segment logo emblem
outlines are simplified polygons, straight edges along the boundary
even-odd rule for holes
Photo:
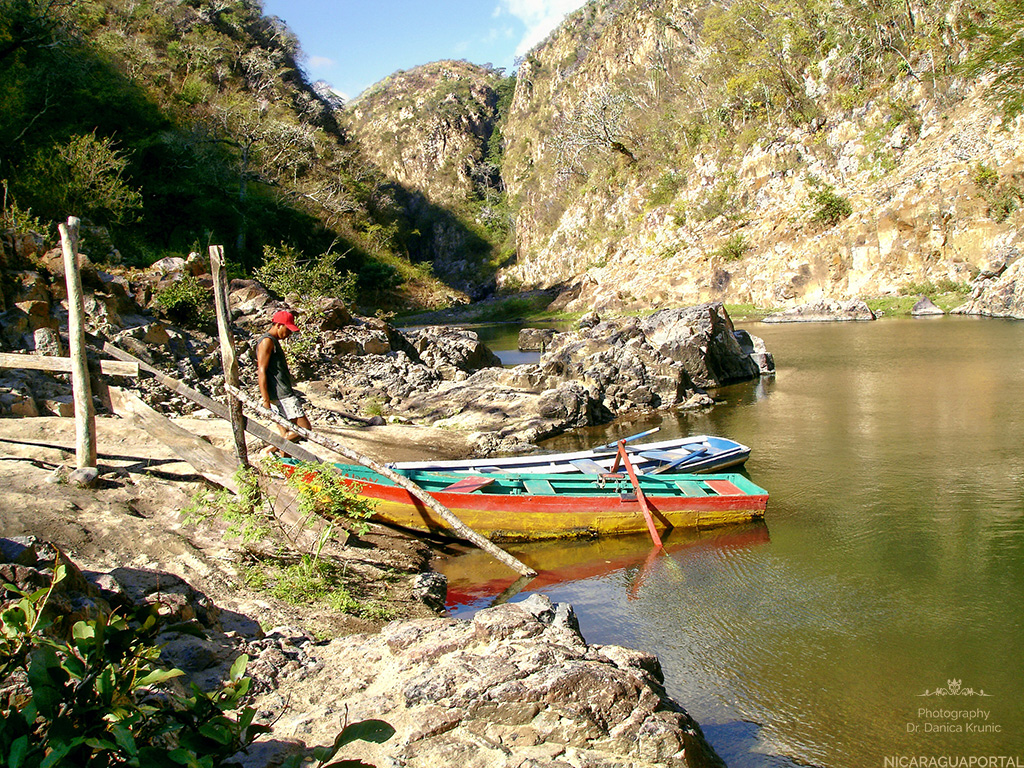
[[[962,680],[956,679],[948,679],[945,687],[939,687],[934,690],[928,690],[918,696],[975,696],[988,697],[992,695],[985,693],[983,689],[976,691],[970,687],[963,687]]]

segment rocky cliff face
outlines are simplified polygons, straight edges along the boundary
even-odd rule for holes
[[[993,261],[1012,263],[1021,253],[1020,179],[1024,176],[1024,121],[1004,123],[979,82],[955,78],[932,50],[910,55],[900,70],[852,82],[845,51],[838,47],[818,59],[780,51],[777,56],[800,86],[790,95],[797,118],[773,116],[767,85],[764,100],[743,91],[750,74],[721,75],[712,69],[722,57],[714,9],[671,0],[642,3],[623,0],[586,6],[567,20],[519,69],[516,97],[506,127],[504,178],[516,207],[517,260],[498,279],[506,287],[568,287],[560,304],[571,310],[639,309],[715,300],[773,306],[897,293],[914,283],[969,283]],[[948,55],[964,58],[951,37]],[[918,13],[915,31],[930,22]]]
[[[397,73],[371,88],[348,107],[346,116],[368,159],[399,185],[401,202],[413,228],[419,232],[412,258],[432,261],[435,272],[453,286],[472,294],[494,277],[486,265],[490,256],[489,231],[494,213],[488,201],[502,186],[497,167],[487,160],[487,146],[495,125],[498,96],[495,89],[502,76],[498,71],[459,61],[441,61]]]

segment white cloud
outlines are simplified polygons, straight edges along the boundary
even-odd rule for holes
[[[308,59],[308,66],[312,69],[328,69],[333,68],[336,62],[332,58],[321,56],[310,56]]]
[[[564,18],[568,14],[585,4],[586,0],[500,0],[500,8],[523,23],[526,30],[515,51],[516,56],[522,56],[546,37]]]

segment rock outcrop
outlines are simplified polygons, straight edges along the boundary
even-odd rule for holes
[[[808,322],[827,322],[870,321],[876,319],[874,314],[863,300],[853,300],[845,302],[829,301],[823,301],[800,306],[780,312],[771,314],[761,320],[765,323]]]
[[[480,611],[470,622],[443,618],[393,623],[376,636],[355,635],[309,650],[309,662],[282,679],[302,675],[302,694],[285,703],[277,693],[262,697],[256,704],[276,719],[275,732],[279,737],[297,737],[309,744],[331,744],[343,719],[382,718],[397,730],[386,744],[355,744],[345,753],[377,765],[398,764],[418,768],[457,764],[489,767],[585,765],[595,768],[662,766],[684,768],[723,766],[692,719],[664,694],[659,661],[652,655],[615,646],[588,646],[570,607],[533,594],[528,600]]]
[[[996,268],[995,273],[981,274],[967,303],[951,311],[956,314],[963,314],[1020,319],[1024,320],[1024,258],[1018,258],[1009,266],[1002,268]]]
[[[692,308],[661,311],[642,319],[632,318],[602,321],[596,314],[580,321],[578,329],[554,334],[538,363],[507,369],[488,368],[464,379],[392,404],[396,411],[438,426],[480,433],[476,442],[483,453],[520,450],[529,444],[572,428],[602,423],[628,411],[674,407],[704,407],[714,403],[704,389],[753,378],[774,371],[774,362],[760,340],[735,331],[723,305],[715,303]]]
[[[962,37],[950,46],[920,38],[907,49],[906,70],[885,83],[868,78],[854,97],[840,61],[861,57],[840,41],[817,61],[782,55],[778,62],[815,110],[814,119],[791,121],[783,114],[763,116],[767,96],[736,96],[731,88],[753,70],[728,70],[728,61],[743,58],[742,44],[726,55],[721,40],[754,32],[764,41],[779,33],[746,17],[731,30],[705,28],[710,19],[723,26],[730,5],[704,15],[682,0],[622,1],[584,5],[527,56],[518,71],[516,94],[503,133],[507,140],[502,173],[511,199],[519,202],[515,225],[517,258],[502,269],[498,284],[528,288],[561,286],[565,297],[556,304],[570,311],[636,310],[719,301],[785,308],[808,303],[900,294],[915,283],[970,282],[984,262],[1000,251],[1022,245],[1020,179],[1024,169],[1024,116],[1006,122],[988,95],[985,80],[951,77],[934,69],[941,56],[968,57]],[[814,201],[823,184],[850,207],[849,215],[817,216]],[[721,141],[709,137],[708,114],[720,114]],[[640,162],[599,138],[602,129]],[[949,24],[963,9],[951,4],[941,11]]]
[[[68,573],[49,598],[48,614],[55,619],[49,632],[69,638],[74,622],[148,606],[156,607],[165,628],[158,638],[161,663],[184,671],[185,679],[170,684],[184,693],[189,682],[209,691],[228,678],[229,669],[240,654],[246,654],[258,721],[273,729],[238,758],[246,768],[273,766],[286,754],[332,743],[346,723],[371,718],[385,720],[396,733],[383,745],[356,741],[338,757],[367,760],[377,766],[401,764],[413,768],[458,764],[508,768],[527,764],[543,768],[565,765],[706,768],[724,766],[693,719],[665,694],[659,660],[653,655],[616,646],[589,645],[582,636],[572,608],[535,594],[523,602],[480,611],[471,621],[441,618],[394,621],[377,634],[355,634],[320,644],[304,629],[282,626],[263,632],[256,617],[223,609],[179,576],[163,571],[122,567],[107,571],[82,570],[50,544],[26,537],[0,540],[0,578],[28,593],[48,587],[58,558]],[[0,690],[8,692],[22,684],[17,676],[0,681]]]
[[[736,330],[721,303],[657,312],[644,318],[602,320],[596,311],[583,316],[574,331],[542,333],[538,342],[544,350],[538,363],[506,369],[474,331],[457,327],[429,326],[401,331],[382,319],[354,316],[343,301],[325,298],[313,307],[307,318],[299,318],[316,336],[298,334],[288,347],[297,353],[290,364],[300,387],[310,396],[312,421],[332,423],[361,412],[470,432],[480,453],[529,450],[537,441],[570,429],[603,423],[632,410],[712,405],[707,389],[773,372],[773,361],[761,341]],[[219,347],[208,324],[199,323],[188,329],[175,325],[159,307],[160,292],[181,279],[212,285],[207,263],[194,254],[187,259],[169,258],[129,281],[95,270],[90,278],[85,301],[89,331],[212,396],[222,397]],[[61,350],[60,328],[67,315],[61,281],[44,272],[13,271],[10,308],[0,316],[0,342],[8,349],[54,355]],[[229,309],[233,320],[243,386],[256,389],[255,346],[271,314],[286,305],[255,280],[236,280],[229,285]],[[0,413],[73,415],[69,381],[30,371],[12,371],[0,380]],[[198,405],[145,377],[132,384],[148,404],[164,412],[191,413]]]
[[[927,297],[922,295],[911,310],[911,315],[915,317],[940,316],[946,314],[943,310],[937,306]]]

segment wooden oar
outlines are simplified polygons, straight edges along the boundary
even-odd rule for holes
[[[604,445],[598,446],[592,449],[595,452],[605,450],[610,450],[626,442],[630,442],[655,433],[660,431],[660,427],[656,427]]]
[[[445,520],[454,531],[464,538],[490,554],[504,564],[526,576],[537,576],[535,571],[470,528],[453,513],[408,478],[361,454],[321,435],[296,425],[274,412],[265,408],[246,393],[235,387],[225,384],[225,389],[252,410],[261,416],[283,426],[308,440],[312,441],[362,465],[387,478],[420,500],[441,518]]]
[[[615,461],[612,468],[613,473],[617,470],[620,459],[625,467],[641,508],[651,537],[655,547],[662,548],[663,544],[657,530],[645,496],[639,483],[635,469],[628,455],[625,444],[625,440],[619,441],[619,446]]]

